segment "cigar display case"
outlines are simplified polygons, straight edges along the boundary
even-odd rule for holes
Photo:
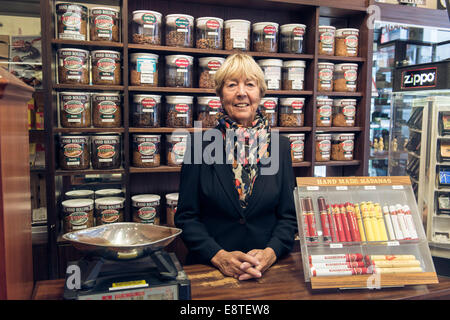
[[[438,281],[429,248],[409,176],[393,176],[391,177],[353,177],[297,178],[297,187],[294,193],[305,281],[310,283],[312,289],[340,288],[361,288],[378,289],[387,287],[437,283]]]

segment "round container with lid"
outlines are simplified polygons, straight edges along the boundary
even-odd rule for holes
[[[278,52],[278,32],[279,24],[274,22],[260,22],[252,24],[253,46],[253,51],[260,52],[270,52],[274,53]]]
[[[209,49],[223,49],[223,19],[214,17],[200,17],[196,19],[196,48]]]
[[[121,84],[121,53],[117,51],[103,50],[96,50],[91,52],[92,64],[92,84],[101,84],[117,85]]]
[[[304,125],[304,113],[303,109],[304,109],[305,98],[295,97],[291,98],[280,98],[279,115],[279,120],[278,125],[281,127],[300,127]]]
[[[193,96],[166,96],[166,127],[193,127]]]
[[[201,121],[203,127],[214,127],[218,124],[217,119],[217,113],[221,111],[222,105],[219,97],[215,96],[199,96],[197,99],[197,121]]]
[[[281,90],[281,69],[283,65],[283,61],[279,59],[265,59],[256,61],[263,71],[266,84],[268,90]]]
[[[101,198],[95,199],[95,210],[96,226],[101,225],[115,223],[124,221],[124,206],[125,198],[121,197],[105,197]]]
[[[358,69],[358,65],[353,63],[344,63],[340,64],[336,64],[334,71],[334,90],[340,92],[355,92],[357,88]]]
[[[239,49],[243,51],[250,51],[250,36],[251,22],[247,20],[232,19],[234,20],[227,20],[224,22],[225,36],[225,50]]]
[[[90,9],[90,41],[108,41],[119,42],[119,23],[120,19],[119,10],[114,8],[104,7],[95,7]]]
[[[183,162],[187,146],[187,140],[188,136],[185,134],[172,134],[166,136],[167,165],[172,166],[181,166]]]
[[[299,54],[304,53],[304,44],[303,46],[304,35],[307,27],[303,24],[285,24],[280,27],[281,35],[281,52],[286,53],[297,53]]]
[[[215,88],[215,82],[214,80],[215,74],[220,67],[221,67],[225,60],[225,58],[219,57],[204,57],[199,59],[199,79],[198,83],[200,88]]]
[[[133,222],[160,225],[160,196],[155,194],[141,194],[139,195],[135,195],[131,197],[132,203],[132,216]]]
[[[318,98],[316,102],[316,125],[319,127],[330,127],[332,123],[332,111],[333,99],[325,98]]]
[[[62,202],[63,220],[63,225],[64,233],[66,233],[88,228],[93,227],[94,225],[94,199],[72,199],[70,200],[66,200]]]
[[[138,10],[132,12],[132,43],[143,44],[161,45],[161,24],[162,14],[158,12],[154,11],[146,10]]]
[[[107,197],[122,197],[124,193],[123,192],[121,189],[111,188],[107,188],[109,189],[100,189],[95,191],[95,199]]]
[[[333,99],[333,126],[338,127],[351,127],[355,125],[356,107],[357,103],[357,99]]]
[[[155,54],[147,53],[131,53],[130,56],[130,84],[136,86],[143,86],[154,87],[158,86],[159,75],[158,68],[158,60],[159,56]]]
[[[194,28],[194,19],[192,16],[183,14],[170,14],[165,17],[165,42],[166,46],[185,47],[193,47],[194,40],[194,36],[193,32]]]
[[[170,55],[166,56],[165,81],[166,86],[171,87],[182,87],[189,88],[193,86],[193,65],[194,59],[192,56],[184,55]]]
[[[93,123],[94,127],[101,128],[113,128],[120,127],[121,125],[122,112],[121,97],[119,92],[97,92],[92,94],[92,110]]]
[[[291,134],[282,134],[288,138],[291,144],[291,153],[292,163],[296,163],[304,161],[304,146],[305,134],[303,133],[295,133]]]
[[[120,135],[116,134],[99,134],[92,137],[92,165],[93,169],[116,169],[120,167],[121,163],[121,140]]]
[[[60,164],[61,169],[68,170],[77,170],[88,169],[90,165],[90,153],[89,140],[88,136],[65,135],[60,137],[59,166]]]
[[[134,127],[160,127],[161,95],[141,94],[133,94],[132,117],[132,123]]]
[[[259,108],[261,112],[267,119],[269,123],[269,126],[274,127],[278,126],[277,125],[278,113],[278,98],[276,97],[264,97],[263,99],[262,97],[259,106]]]
[[[346,28],[342,29],[336,29],[335,43],[336,41],[335,55],[338,56],[356,57],[358,54],[359,30],[350,28]]]
[[[355,133],[339,133],[337,134],[332,134],[332,138],[331,157],[332,160],[341,161],[348,161],[353,160],[354,141]]]
[[[132,139],[133,157],[132,161],[132,165],[136,167],[146,168],[151,167],[156,167],[160,166],[160,155],[161,135],[135,134],[134,134]]]
[[[334,65],[333,63],[323,62],[319,62],[318,65],[318,91],[328,92],[333,91],[333,83]]]
[[[335,38],[336,28],[332,26],[319,26],[319,54],[322,55],[334,55],[335,51]]]
[[[331,151],[331,134],[316,134],[315,139],[315,160],[319,162],[328,161],[330,161]]]
[[[178,203],[179,193],[168,193],[170,194],[166,194],[166,220],[167,226],[172,227],[176,227],[174,221],[174,217],[176,213]]]
[[[89,84],[89,52],[85,50],[73,48],[62,48],[57,50],[58,62],[58,83],[63,84]]]
[[[58,39],[75,40],[87,40],[87,25],[88,7],[78,4],[66,3],[56,3],[57,30]]]
[[[94,199],[94,191],[92,190],[84,189],[81,189],[77,190],[72,190],[65,192],[65,199],[69,200],[70,199]]]
[[[293,60],[289,61],[284,61],[282,71],[282,90],[304,90],[304,83],[305,65],[306,67],[305,61],[301,60]]]
[[[91,116],[90,97],[90,93],[84,92],[59,92],[60,106],[60,122],[62,127],[67,128],[86,128],[91,126]]]

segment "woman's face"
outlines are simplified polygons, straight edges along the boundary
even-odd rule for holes
[[[260,89],[256,80],[242,78],[238,79],[229,79],[225,81],[222,91],[222,95],[221,99],[223,107],[228,115],[236,122],[244,126],[251,126],[252,121],[255,119],[256,112],[261,99],[260,94]]]

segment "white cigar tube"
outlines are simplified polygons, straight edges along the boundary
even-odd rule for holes
[[[368,255],[367,257],[366,255],[366,260],[374,261],[379,260],[389,261],[404,260],[417,260],[415,256],[413,255]]]
[[[309,258],[309,262],[312,264],[320,263],[337,262],[361,261],[362,261],[363,257],[362,254],[336,254],[334,255],[311,255]]]
[[[384,206],[383,209],[385,223],[388,230],[389,240],[396,240],[395,234],[394,232],[392,223],[391,218],[389,212],[389,210],[387,206]]]
[[[363,261],[353,261],[351,262],[335,262],[319,263],[315,263],[311,265],[311,268],[320,269],[330,269],[341,268],[339,269],[346,268],[358,268],[365,267],[365,265]]]
[[[409,234],[407,226],[405,220],[405,216],[403,212],[403,208],[402,205],[398,204],[397,203],[396,208],[397,216],[399,225],[404,237],[404,239],[411,239],[411,237]]]
[[[381,260],[374,260],[376,261],[372,261],[372,263],[375,267],[384,268],[390,268],[409,267],[420,267],[420,261],[416,260],[397,260],[393,261]]]
[[[408,205],[404,205],[403,208],[403,209],[405,216],[405,220],[409,233],[410,234],[412,239],[418,239],[418,235],[416,230],[411,212],[411,211]]]
[[[401,273],[410,273],[423,272],[422,268],[420,267],[409,267],[389,268],[383,268],[375,267],[374,269],[374,273],[380,274]]]
[[[398,221],[397,214],[396,210],[394,206],[389,206],[390,215],[392,222],[393,227],[395,234],[395,236],[397,240],[401,240],[405,238],[404,237],[399,225]]]

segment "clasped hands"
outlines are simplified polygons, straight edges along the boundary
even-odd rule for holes
[[[260,278],[265,271],[276,261],[276,256],[274,250],[269,247],[262,249],[254,249],[246,253],[239,251],[233,251],[231,252],[223,250],[219,250],[211,260],[212,264],[218,268],[224,275],[233,277],[239,280],[246,280],[254,278]]]

